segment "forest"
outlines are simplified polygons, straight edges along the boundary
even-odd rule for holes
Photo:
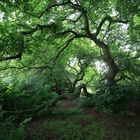
[[[0,3],[0,140],[140,140],[140,0],[1,0]]]

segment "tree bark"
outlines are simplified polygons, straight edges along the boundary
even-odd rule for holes
[[[108,67],[108,70],[106,76],[106,82],[107,86],[112,86],[116,85],[116,83],[115,78],[118,72],[118,68],[116,64],[115,63],[114,58],[111,56],[110,51],[108,47],[109,46],[104,46],[103,48],[102,46],[104,60],[106,63]]]
[[[80,96],[81,92],[82,88],[83,90],[83,95],[87,97],[91,97],[93,95],[91,94],[87,91],[87,88],[85,84],[83,83],[82,83],[76,87],[74,93],[73,94],[73,98],[78,98]]]
[[[103,55],[103,59],[105,62],[108,68],[108,70],[105,78],[106,82],[106,85],[110,87],[116,85],[116,83],[115,78],[118,72],[118,68],[115,62],[113,57],[112,56],[108,45],[98,39],[93,36],[92,38],[90,35],[90,39],[94,41],[96,45],[100,47],[102,49]]]

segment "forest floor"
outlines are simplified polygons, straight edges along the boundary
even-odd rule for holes
[[[83,109],[79,108],[79,104],[75,101],[61,100],[63,101],[59,101],[53,112],[51,116],[45,117],[46,116],[32,120],[28,125],[27,129],[27,140],[140,140],[140,101],[138,101],[134,103],[130,106],[129,113],[125,114],[116,114],[100,112],[93,108],[87,108]]]

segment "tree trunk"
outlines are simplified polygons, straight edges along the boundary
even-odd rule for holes
[[[104,60],[106,63],[108,67],[108,70],[106,76],[106,82],[107,86],[112,86],[116,85],[116,83],[115,78],[118,72],[118,68],[114,61],[114,58],[111,56],[108,46],[104,46],[103,48],[102,46]]]
[[[94,38],[91,39],[95,42],[95,44],[101,48],[103,53],[103,58],[107,65],[108,69],[105,79],[106,81],[106,85],[108,86],[112,86],[116,85],[116,83],[115,78],[118,72],[118,68],[116,64],[115,63],[114,59],[111,54],[109,49],[108,45],[98,39]]]
[[[87,90],[87,88],[85,84],[83,83],[82,83],[76,87],[74,93],[73,94],[73,98],[78,98],[80,96],[81,92],[82,88],[83,90],[83,95],[87,97],[92,97],[93,95],[94,94],[90,94]]]

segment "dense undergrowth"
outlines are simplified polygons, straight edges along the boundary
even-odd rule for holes
[[[50,116],[63,114],[63,116],[66,115],[68,119],[62,120],[57,119],[53,121],[45,122],[45,124],[39,124],[38,134],[34,136],[30,139],[39,139],[44,140],[49,138],[54,139],[58,138],[63,139],[69,139],[73,140],[77,139],[81,140],[86,138],[90,140],[91,139],[106,139],[108,135],[103,125],[96,121],[96,119],[91,119],[91,115],[90,117],[86,115],[81,117],[81,115],[74,115],[81,111],[75,110],[70,110],[67,106],[65,110],[57,109],[53,115],[54,108],[58,101],[60,95],[51,91],[50,87],[46,86],[35,89],[30,86],[30,90],[24,90],[19,86],[18,90],[7,86],[5,91],[0,94],[0,111],[1,109],[0,116],[1,121],[0,124],[0,140],[12,140],[27,139],[28,133],[27,135],[26,126],[32,119],[37,118],[43,116],[49,117]],[[126,85],[124,86],[118,86],[110,88],[101,88],[91,97],[80,97],[77,101],[79,105],[77,106],[84,108],[93,107],[101,111],[113,113],[113,112],[118,113],[127,112],[128,106],[131,102],[139,98],[138,89],[137,85]],[[47,136],[44,134],[46,129],[48,134]],[[70,115],[74,120],[69,119]],[[78,122],[76,121],[80,121],[80,125]],[[4,89],[4,87],[1,88]],[[92,120],[92,122],[89,121]]]
[[[127,116],[123,117],[111,114],[97,113],[91,109],[90,108],[88,113],[83,110],[84,111],[75,108],[68,109],[69,108],[65,109],[61,108],[56,108],[53,113],[49,118],[44,118],[44,117],[38,120],[34,120],[30,123],[29,124],[27,128],[27,135],[26,139],[41,140],[58,140],[56,139],[63,140],[76,140],[107,140],[116,140],[120,139],[125,140],[139,140],[140,133],[139,132],[139,128],[140,128],[139,124],[139,120],[135,119],[136,118],[131,116]]]
[[[94,96],[90,98],[83,98],[81,101],[81,106],[84,107],[95,107],[97,109],[104,111],[110,112],[114,112],[119,113],[123,111],[127,111],[129,104],[134,101],[140,98],[139,84],[129,84],[127,85],[119,85],[112,87],[100,87],[99,91],[98,89],[96,93],[96,94],[92,95]]]

